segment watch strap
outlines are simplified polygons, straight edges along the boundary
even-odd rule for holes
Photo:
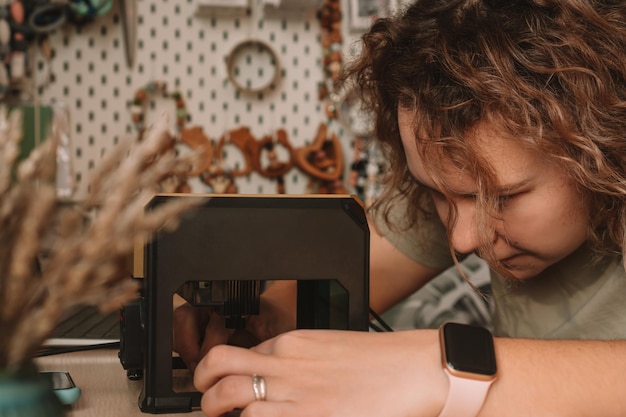
[[[463,378],[452,375],[446,368],[445,371],[449,380],[449,391],[446,403],[443,409],[438,417],[476,417],[481,409],[493,380],[486,381]]]

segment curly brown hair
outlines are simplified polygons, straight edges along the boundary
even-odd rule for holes
[[[409,176],[398,127],[398,106],[414,110],[415,133],[423,160],[433,160],[433,152],[467,168],[478,184],[479,221],[485,226],[498,209],[494,175],[486,161],[473,151],[468,134],[479,121],[495,121],[506,132],[540,152],[565,170],[590,206],[589,243],[600,252],[626,253],[626,2],[618,0],[419,0],[397,17],[379,19],[362,38],[363,49],[347,68],[345,77],[356,82],[375,118],[376,135],[388,158],[390,167],[387,191],[378,201],[379,206],[395,196],[408,195],[412,202],[410,216],[415,219],[424,193]],[[451,211],[449,230],[455,220],[455,209],[450,203]],[[437,182],[436,167],[430,167],[430,172]]]

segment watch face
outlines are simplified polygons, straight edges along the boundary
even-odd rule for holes
[[[454,371],[458,372],[491,376],[495,375],[497,370],[496,366],[495,353],[492,334],[487,330],[481,327],[455,323],[447,323],[442,328],[442,332],[445,358],[444,359],[449,368]]]

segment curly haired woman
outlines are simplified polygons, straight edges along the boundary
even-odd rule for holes
[[[377,136],[390,161],[389,186],[371,212],[371,305],[382,312],[470,253],[480,255],[491,267],[494,304],[493,340],[485,330],[463,325],[447,325],[439,331],[426,329],[387,333],[297,330],[273,337],[250,349],[222,345],[212,348],[196,367],[195,386],[203,392],[202,409],[209,417],[215,417],[235,408],[243,409],[241,416],[475,417],[480,416],[625,416],[626,328],[626,276],[624,265],[626,243],[626,4],[621,0],[419,0],[398,17],[378,20],[363,38],[363,49],[348,71],[358,84],[375,118]]]

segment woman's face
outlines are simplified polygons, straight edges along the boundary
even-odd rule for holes
[[[494,220],[493,250],[496,259],[500,261],[510,276],[515,279],[527,279],[533,277],[570,254],[586,240],[589,223],[588,209],[580,193],[562,170],[550,163],[538,153],[523,146],[512,138],[500,134],[499,130],[488,124],[479,124],[472,133],[471,141],[490,163],[495,174],[502,208],[500,218]],[[451,202],[456,205],[458,213],[457,221],[450,233],[452,245],[456,251],[466,254],[474,252],[480,255],[481,250],[479,236],[477,232],[475,199],[476,185],[472,178],[461,169],[453,166],[451,161],[437,160],[438,176],[451,188],[447,191],[452,197]],[[412,124],[412,111],[400,108],[399,113],[399,126],[409,170],[416,181],[430,190],[438,213],[444,224],[447,224],[448,208],[449,201],[445,198],[425,169],[418,151]]]

